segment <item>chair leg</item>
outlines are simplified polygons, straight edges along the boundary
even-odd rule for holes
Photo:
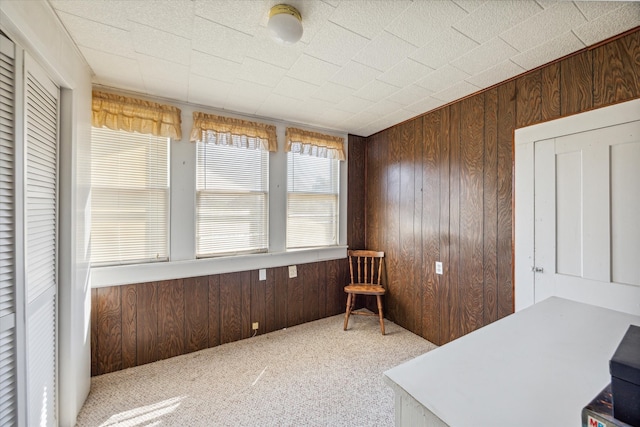
[[[354,294],[348,293],[348,295],[346,305],[345,317],[344,324],[344,329],[342,330],[346,331],[351,310],[351,305],[352,295]]]
[[[385,335],[384,319],[383,314],[382,299],[381,295],[377,295],[377,302],[379,318],[381,331],[382,335]]]

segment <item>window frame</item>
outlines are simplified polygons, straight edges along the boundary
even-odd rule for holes
[[[210,275],[278,267],[346,258],[347,215],[348,161],[340,161],[339,220],[338,246],[286,250],[286,205],[287,201],[286,180],[287,154],[284,149],[286,127],[293,123],[239,115],[235,116],[249,120],[256,120],[275,125],[278,139],[278,152],[269,152],[269,252],[263,253],[232,255],[195,259],[195,227],[196,151],[195,144],[189,141],[188,131],[192,126],[192,111],[201,111],[230,116],[229,112],[184,103],[174,102],[182,111],[183,136],[181,140],[172,140],[170,146],[171,231],[170,236],[170,260],[166,262],[113,266],[92,268],[91,281],[94,288]],[[321,129],[320,131],[345,138],[345,150],[348,158],[348,141],[346,133]],[[184,209],[184,206],[193,206],[193,209]]]
[[[266,155],[266,165],[267,169],[266,174],[266,188],[264,191],[250,190],[242,191],[203,189],[198,189],[198,171],[200,163],[199,158],[199,149],[209,145],[214,146],[216,144],[199,141],[193,144],[196,145],[196,160],[195,164],[196,178],[196,188],[195,209],[196,221],[195,236],[196,242],[195,259],[203,259],[215,257],[234,256],[241,256],[246,254],[261,253],[265,253],[269,251],[269,194],[270,190],[269,185],[269,172],[270,168],[269,159],[269,152],[259,148],[254,150],[261,152],[261,155]],[[198,240],[200,237],[198,225],[198,202],[199,196],[201,193],[219,195],[226,194],[230,195],[235,194],[264,194],[265,211],[264,226],[265,244],[265,248],[253,248],[233,250],[224,252],[220,252],[198,253]],[[253,150],[248,148],[238,147],[230,147],[230,149],[237,150]]]
[[[341,183],[340,164],[341,161],[337,159],[326,159],[320,158],[320,159],[334,162],[329,168],[337,168],[336,175],[337,180],[336,185],[337,193],[300,191],[290,191],[287,179],[287,207],[285,215],[287,220],[286,229],[286,250],[296,250],[308,248],[317,248],[338,246],[340,238],[340,225],[341,221],[340,210],[340,187]],[[330,196],[335,197],[335,239],[333,243],[324,245],[313,242],[308,245],[300,246],[289,246],[290,229],[289,218],[289,200],[292,193],[296,193],[302,196],[318,197],[318,198]],[[289,160],[295,156],[307,156],[301,153],[292,151],[287,153],[287,178],[288,180],[289,168],[291,165]],[[316,158],[311,156],[307,157]],[[333,176],[330,178],[333,180]]]
[[[121,130],[113,130],[105,127],[97,128],[91,126],[91,142],[93,146],[93,130],[98,129],[105,132],[122,133],[130,133],[145,138],[150,138],[165,139],[166,141],[167,176],[166,189],[156,189],[166,191],[166,225],[165,234],[166,238],[165,243],[166,256],[159,258],[146,258],[124,261],[106,261],[95,263],[90,259],[89,261],[92,269],[97,268],[112,267],[128,265],[141,265],[155,263],[162,263],[171,261],[171,241],[172,213],[171,204],[172,193],[171,182],[172,178],[171,151],[171,145],[172,139],[168,137],[162,137]],[[91,156],[89,171],[90,177],[93,173],[92,163],[95,159]],[[94,191],[92,192],[91,205],[93,206]],[[92,182],[92,190],[95,187]],[[94,218],[93,211],[91,218]],[[118,187],[112,187],[113,190]]]

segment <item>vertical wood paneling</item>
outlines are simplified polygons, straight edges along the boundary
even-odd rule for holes
[[[287,290],[288,294],[287,299],[287,325],[288,327],[300,324],[304,322],[304,301],[303,297],[304,293],[303,281],[300,275],[301,271],[298,265],[297,272],[297,277],[289,279],[288,270],[286,271],[287,283]]]
[[[461,160],[460,145],[460,102],[450,106],[450,164],[449,187],[449,233],[450,237],[449,242],[449,302],[450,306],[449,317],[449,340],[453,340],[461,336],[461,310],[459,284],[460,280],[460,175],[460,164]]]
[[[99,343],[98,336],[98,289],[93,288],[95,289],[91,289],[91,358],[91,375],[94,376],[99,375],[98,366],[98,350],[99,352],[98,343]]]
[[[416,173],[415,169],[416,151],[420,152],[421,147],[416,142],[421,140],[422,132],[421,126],[422,118],[410,121],[398,127],[399,161],[399,203],[398,222],[399,228],[398,245],[399,253],[398,263],[399,277],[403,291],[403,305],[406,309],[407,328],[413,333],[420,334],[422,325],[421,316],[421,309],[422,287],[416,277],[416,265],[419,269],[422,259],[420,247],[416,245],[416,234],[420,235],[420,228],[421,214],[416,215],[416,204],[420,207],[422,200],[416,201]]]
[[[440,343],[440,321],[438,276],[435,272],[435,262],[440,260],[440,225],[439,221],[440,205],[440,170],[441,140],[441,111],[426,115],[423,119],[422,176],[422,220],[421,224],[422,234],[422,279],[423,291],[421,303],[422,307],[422,336],[434,343]]]
[[[515,127],[515,85],[512,81],[498,87],[498,138],[497,142],[498,162],[497,191],[498,213],[497,279],[498,287],[498,319],[503,317],[513,312],[512,249],[512,205],[513,131]]]
[[[220,274],[220,340],[221,344],[232,342],[242,339],[242,284],[240,280],[240,276],[236,273]]]
[[[183,279],[184,287],[185,331],[185,352],[192,352],[207,348],[209,344],[209,309],[208,305],[209,297],[209,279],[207,275],[200,277]]]
[[[251,328],[251,271],[244,272],[235,273],[240,276],[240,280],[242,285],[242,305],[241,309],[242,323],[242,338],[248,338],[252,336],[253,332]]]
[[[412,282],[414,287],[413,310],[414,316],[413,321],[415,330],[414,333],[418,335],[423,335],[422,329],[423,323],[422,319],[424,315],[422,303],[424,291],[423,268],[422,224],[423,212],[423,169],[422,165],[423,149],[422,142],[423,138],[423,117],[419,117],[413,120],[414,135],[411,142],[414,147],[412,162],[412,166],[414,179],[413,212],[413,263],[409,266],[412,270]]]
[[[251,273],[251,286],[250,297],[251,323],[255,322],[259,322],[259,328],[256,334],[262,334],[266,332],[266,312],[265,308],[266,292],[266,280],[260,281],[259,278],[259,270],[253,270]],[[252,329],[252,334],[255,333]]]
[[[581,53],[565,59],[560,62],[561,70],[560,96],[561,106],[561,114],[564,116],[584,111],[589,109],[593,106],[592,97],[593,90],[592,77],[592,51],[585,51]]]
[[[266,269],[266,281],[260,281],[258,270],[164,281],[157,283],[144,283],[96,289],[92,290],[91,338],[92,358],[92,376],[200,350],[252,336],[251,323],[258,321],[260,334],[328,316],[344,312],[345,298],[343,287],[346,283],[346,259],[298,265],[298,278],[288,279],[288,267]],[[291,310],[291,321],[286,310]]]
[[[137,365],[137,332],[136,328],[137,322],[137,298],[135,285],[122,286],[121,295],[122,293],[122,368],[125,369]]]
[[[136,292],[137,320],[136,329],[137,335],[136,339],[137,347],[137,364],[140,365],[158,360],[159,358],[158,333],[158,298],[157,283],[154,282],[150,283],[145,283],[136,285]]]
[[[331,260],[326,262],[326,272],[327,294],[327,314],[328,316],[337,314],[342,312],[346,304],[346,295],[343,289],[347,282],[343,283],[339,277],[340,271],[338,260]]]
[[[484,325],[484,273],[483,218],[484,210],[483,201],[484,159],[484,94],[479,94],[461,101],[460,150],[460,236],[465,236],[460,238],[459,297],[461,306],[460,317],[460,334],[466,334]]]
[[[288,280],[287,267],[278,267],[274,269],[275,283],[275,329],[282,329],[288,326],[287,316],[288,288]]]
[[[158,335],[159,357],[162,359],[179,355],[184,353],[185,345],[185,329],[184,286],[183,279],[163,281],[158,283]]]
[[[640,32],[637,31],[627,36],[601,46],[593,50],[593,76],[594,80],[593,107],[599,107],[640,97]]]
[[[560,63],[554,63],[549,65],[541,70],[541,120],[544,121],[551,120],[560,117],[561,113],[560,98]]]
[[[349,135],[348,140],[348,190],[347,209],[348,213],[347,230],[347,244],[352,248],[363,248],[365,244],[365,155],[366,149],[365,138]]]
[[[221,317],[220,302],[221,301],[220,294],[220,275],[210,275],[208,279],[209,292],[208,297],[208,346],[213,347],[219,345],[221,341],[220,321]]]
[[[266,333],[271,332],[276,330],[276,307],[275,300],[276,296],[275,283],[275,269],[266,269],[265,294],[265,321],[264,332]]]
[[[98,373],[103,374],[122,369],[122,336],[121,313],[121,287],[99,288],[98,290],[97,325],[99,346],[98,359]]]
[[[366,210],[365,214],[366,216],[365,223],[367,228],[365,245],[370,249],[375,250],[383,250],[380,241],[379,235],[381,228],[381,214],[383,210],[382,200],[381,196],[382,192],[381,163],[382,163],[381,156],[382,146],[379,136],[375,135],[368,141],[367,156],[367,192],[365,200]]]
[[[382,243],[386,249],[387,281],[388,293],[386,297],[389,307],[389,314],[391,319],[409,327],[408,323],[410,306],[409,287],[401,276],[400,265],[400,259],[401,255],[399,237],[400,196],[401,190],[400,174],[401,150],[402,143],[400,135],[400,127],[396,126],[385,133],[389,133],[387,149],[387,153],[389,165],[386,171],[386,183],[387,187],[384,193],[385,199],[383,203],[385,214],[383,220],[386,227]]]
[[[438,277],[439,295],[440,329],[438,345],[448,342],[451,334],[450,319],[451,304],[450,301],[451,290],[449,278],[451,274],[450,251],[450,243],[451,239],[450,228],[450,137],[451,120],[450,113],[450,107],[446,107],[440,110],[441,118],[441,126],[440,159],[439,163],[440,179],[440,230],[439,243],[440,259],[443,264],[443,274]]]
[[[483,192],[484,202],[483,229],[484,263],[483,267],[484,275],[484,311],[483,316],[485,325],[497,320],[497,229],[498,225],[497,198],[497,141],[498,109],[497,88],[486,91],[485,95],[484,175]]]
[[[327,294],[326,271],[326,262],[314,263],[317,274],[315,278],[318,284],[318,318],[323,318],[327,316]]]
[[[542,114],[542,72],[538,70],[517,78],[516,83],[517,102],[516,109],[516,127],[523,127],[540,122]]]
[[[319,289],[317,263],[310,263],[308,264],[303,264],[298,266],[298,273],[302,280],[304,290],[303,291],[303,321],[307,322],[319,319]]]
[[[336,282],[337,283],[336,290],[335,303],[337,308],[335,314],[339,313],[344,314],[346,311],[346,304],[347,296],[344,290],[345,286],[350,283],[350,274],[348,264],[348,258],[331,261],[329,262],[335,264],[328,268],[332,270],[335,268]],[[383,279],[385,274],[383,271]]]

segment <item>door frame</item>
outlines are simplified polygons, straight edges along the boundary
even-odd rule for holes
[[[629,101],[514,130],[514,293],[515,311],[519,311],[535,303],[535,274],[532,270],[534,263],[534,238],[535,234],[534,209],[534,175],[535,165],[534,146],[536,142],[638,120],[640,109],[640,98]]]

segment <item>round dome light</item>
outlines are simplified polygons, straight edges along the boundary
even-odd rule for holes
[[[270,8],[269,19],[267,26],[273,38],[277,41],[284,44],[293,44],[300,40],[303,33],[303,29],[301,21],[301,16],[297,9],[289,5],[284,4],[280,4]]]

